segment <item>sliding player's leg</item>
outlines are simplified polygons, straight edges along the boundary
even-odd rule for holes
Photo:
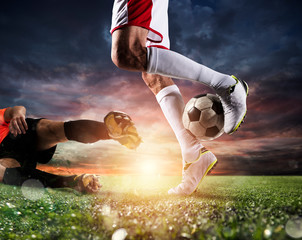
[[[12,158],[0,158],[0,182],[3,182],[3,178],[6,170],[8,168],[13,168],[20,167],[20,163],[14,159]]]
[[[80,192],[87,192],[91,193],[96,192],[102,187],[97,176],[89,174],[66,176],[57,175],[30,168],[21,168],[19,163],[15,159],[9,158],[4,158],[0,160],[0,182],[10,185],[18,186],[22,186],[23,183],[28,180],[37,180],[41,182],[44,187],[59,188],[71,188],[76,190]]]
[[[194,191],[198,186],[201,181],[211,169],[217,161],[215,155],[206,150],[202,144],[184,128],[182,121],[182,116],[185,105],[181,94],[178,88],[174,83],[171,78],[169,78],[158,75],[143,73],[142,76],[145,82],[153,93],[156,95],[156,98],[165,116],[176,136],[181,148],[183,163],[183,182],[176,187],[169,190],[169,194],[181,194],[188,195],[194,192]]]

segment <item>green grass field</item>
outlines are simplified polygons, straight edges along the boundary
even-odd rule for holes
[[[73,191],[67,190],[28,190],[0,184],[0,239],[124,239],[125,234],[127,239],[254,239],[297,239],[302,237],[302,177],[282,177],[218,176],[210,176],[206,178],[199,188],[198,192],[189,197],[182,197],[170,196],[166,193],[169,188],[178,184],[182,177],[161,177],[108,176],[100,178],[104,185],[103,190],[99,195],[82,195]]]

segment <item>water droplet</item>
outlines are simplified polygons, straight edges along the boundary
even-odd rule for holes
[[[15,208],[15,205],[12,204],[8,202],[5,204],[10,208]]]
[[[101,212],[102,210],[102,215],[104,215],[109,216],[111,211],[111,210],[110,206],[106,205],[103,206]]]
[[[123,228],[121,228],[117,230],[113,233],[112,238],[112,240],[124,240],[128,234],[126,230]]]
[[[287,223],[285,227],[286,232],[290,237],[295,238],[301,238],[302,236],[302,219],[298,217],[296,217],[291,219],[287,222]]]
[[[266,238],[270,238],[272,234],[272,233],[271,229],[265,229],[263,234],[264,234],[265,239]]]

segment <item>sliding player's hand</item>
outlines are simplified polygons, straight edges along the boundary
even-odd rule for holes
[[[109,136],[113,139],[117,141],[121,144],[125,146],[130,149],[135,149],[139,146],[142,141],[141,137],[140,137],[134,124],[134,123],[130,117],[130,116],[125,113],[118,111],[111,111],[105,116],[104,121],[106,127],[108,131]]]
[[[12,133],[15,137],[19,134],[25,134],[28,129],[28,126],[25,120],[25,115],[23,113],[19,112],[20,113],[15,113],[13,117],[10,121],[10,123],[9,127],[10,133]]]
[[[99,181],[98,177],[96,175],[86,174],[83,177],[83,184],[87,193],[96,193],[100,191],[100,189],[102,186]]]
[[[87,193],[95,193],[99,192],[102,186],[99,181],[99,180],[98,176],[91,174],[81,174],[83,175],[79,175],[74,179],[77,181],[77,185],[75,187],[76,190],[80,192]]]

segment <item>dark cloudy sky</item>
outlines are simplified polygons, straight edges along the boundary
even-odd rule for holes
[[[100,173],[137,173],[141,167],[141,163],[156,163],[159,174],[179,174],[181,170],[181,160],[180,151],[173,133],[169,128],[154,97],[144,84],[138,73],[131,73],[117,69],[110,60],[111,37],[109,33],[111,18],[112,1],[106,0],[31,0],[21,1],[0,1],[0,108],[21,104],[27,107],[29,117],[46,117],[56,120],[86,118],[101,120],[108,111],[116,109],[129,113],[135,121],[144,141],[140,148],[135,152],[125,149],[113,141],[101,142],[91,145],[84,145],[73,143],[64,144],[59,147],[53,164],[58,166],[68,159],[72,162],[69,168],[90,170],[97,168]],[[302,17],[302,2],[297,0],[252,1],[216,0],[170,0],[169,12],[171,49],[187,56],[216,70],[238,76],[248,82],[250,87],[250,96],[248,100],[248,116],[246,122],[235,135],[222,137],[212,142],[205,142],[204,145],[215,153],[220,163],[216,169],[216,174],[302,174]],[[186,102],[195,95],[210,90],[199,84],[177,79],[176,83],[180,88]]]

